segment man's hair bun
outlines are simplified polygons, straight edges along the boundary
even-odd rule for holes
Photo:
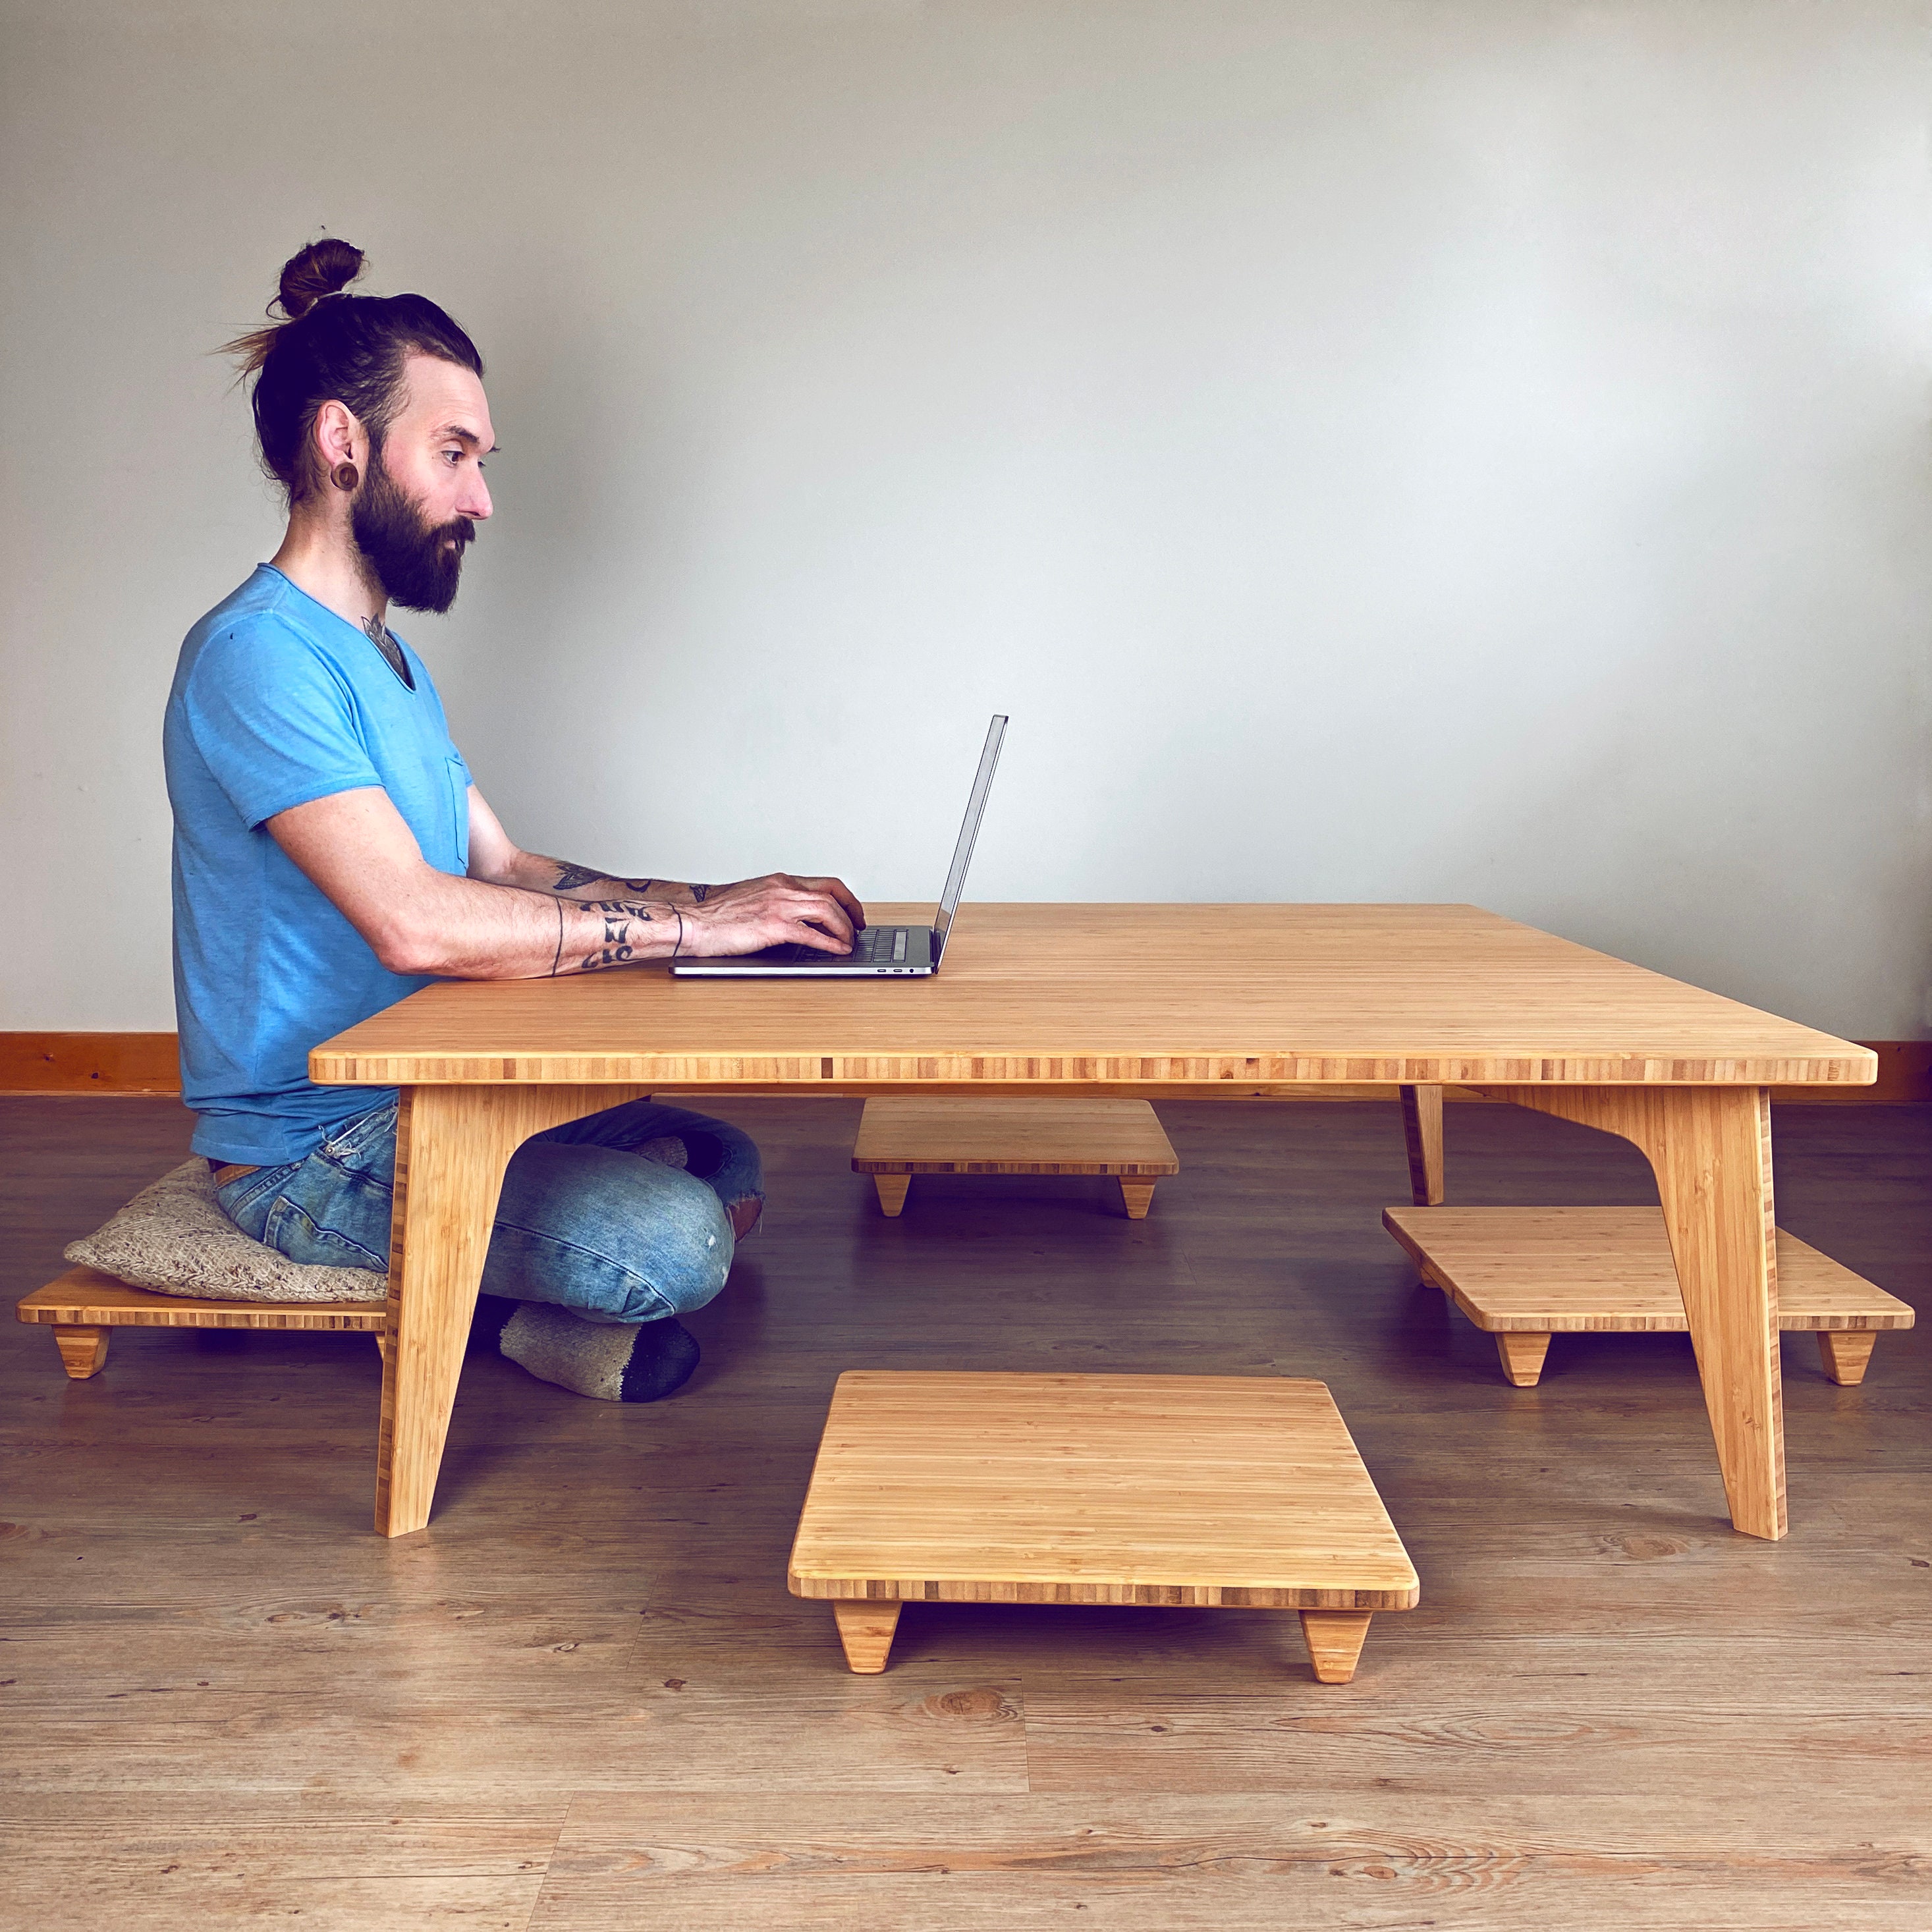
[[[288,260],[281,270],[275,306],[290,320],[298,320],[325,297],[337,293],[360,276],[365,260],[363,252],[344,240],[326,236],[303,248]]]

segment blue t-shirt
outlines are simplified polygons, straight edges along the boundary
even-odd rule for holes
[[[282,850],[263,822],[290,808],[350,789],[380,786],[409,826],[430,866],[461,876],[467,868],[469,770],[450,738],[440,702],[422,662],[404,644],[412,691],[362,631],[314,600],[273,566],[265,565],[192,628],[184,643],[165,717],[164,763],[175,822],[172,878],[175,979],[184,1100],[200,1114],[193,1149],[224,1162],[276,1165],[304,1158],[343,1123],[394,1096],[393,1090],[314,1085],[306,1077],[309,1049],[430,982],[387,970],[346,919]]]

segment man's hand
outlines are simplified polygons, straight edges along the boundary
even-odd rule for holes
[[[866,926],[862,906],[842,880],[827,878],[800,878],[781,873],[702,890],[696,907],[680,909],[685,927],[679,956],[736,956],[757,952],[772,946],[794,942],[838,956],[850,952],[854,932]]]

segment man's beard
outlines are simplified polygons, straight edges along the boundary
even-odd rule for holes
[[[464,550],[475,536],[474,522],[464,518],[432,528],[389,474],[379,446],[370,448],[368,480],[352,506],[352,531],[358,546],[389,602],[406,609],[440,614],[448,610],[457,595]]]

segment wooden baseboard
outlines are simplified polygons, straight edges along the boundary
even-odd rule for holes
[[[179,1094],[180,1086],[177,1035],[174,1033],[0,1032],[0,1092],[46,1094],[84,1093],[124,1095]]]
[[[170,1094],[180,1091],[177,1036],[172,1033],[0,1032],[0,1092],[23,1094]],[[1772,1089],[1774,1101],[1796,1104],[1904,1103],[1932,1102],[1932,1041],[1864,1042],[1879,1055],[1878,1082],[1870,1087],[1779,1087]],[[1095,1092],[1132,1094],[1149,1099],[1207,1097],[1285,1100],[1394,1099],[1395,1088],[1371,1085],[1229,1087],[1226,1084],[1146,1083],[1131,1088],[1095,1088]],[[1450,1100],[1483,1100],[1486,1096],[1451,1086],[1444,1093]],[[813,1088],[811,1092],[826,1096],[848,1090]]]

